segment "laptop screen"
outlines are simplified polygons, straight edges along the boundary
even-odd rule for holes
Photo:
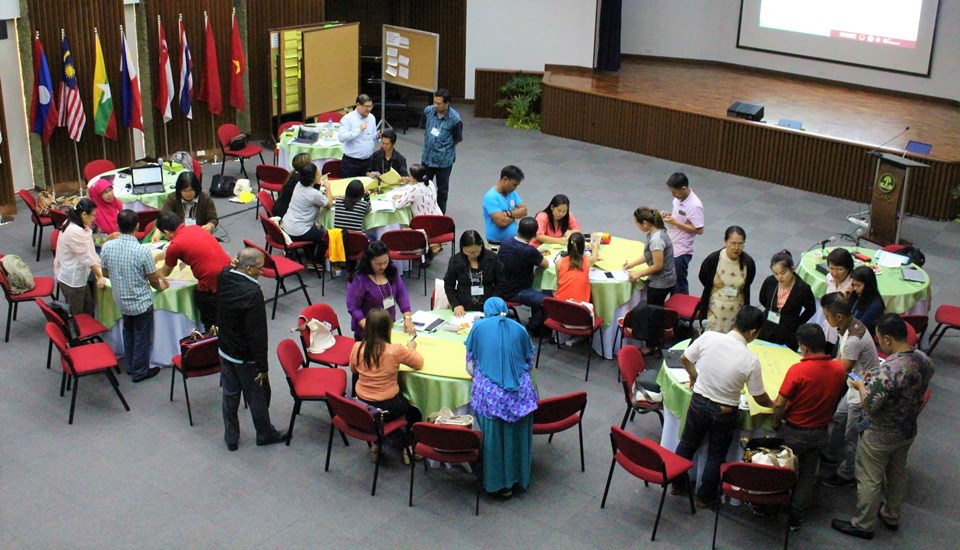
[[[163,180],[162,167],[159,164],[155,165],[149,165],[142,167],[132,168],[131,173],[133,180],[134,192],[146,192],[146,189],[150,189],[150,192],[159,191],[163,191]]]

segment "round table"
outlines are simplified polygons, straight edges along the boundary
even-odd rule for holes
[[[412,218],[412,212],[408,206],[400,209],[375,211],[371,208],[367,213],[364,219],[364,226],[369,234],[379,238],[377,228],[383,228],[393,229],[403,227],[408,227]],[[355,179],[362,182],[367,193],[378,189],[377,179],[366,177],[357,178],[331,179],[327,181],[331,188],[331,193],[335,198],[344,196],[348,184]],[[320,208],[316,222],[326,228],[334,227],[334,212],[331,204],[331,208]],[[382,194],[371,194],[371,200],[389,198],[389,192]]]
[[[417,340],[417,351],[424,357],[424,367],[417,371],[405,366],[400,367],[399,381],[401,389],[410,402],[420,410],[424,417],[445,407],[455,411],[471,404],[472,376],[466,371],[466,351],[464,344],[467,334],[465,330],[457,333],[440,330],[433,332],[420,331]],[[391,340],[395,343],[405,343],[411,337],[402,331],[402,323],[397,323],[394,328]],[[431,312],[448,321],[452,315],[452,310],[439,310]]]
[[[318,125],[306,125],[300,126],[283,133],[280,138],[279,147],[278,165],[290,170],[292,166],[292,159],[300,153],[307,153],[312,160],[327,159],[341,159],[343,155],[343,148],[337,137],[339,130],[339,124],[333,124],[333,128],[328,130],[326,123]],[[320,137],[315,143],[303,143],[296,141],[300,127],[321,132]]]
[[[96,176],[91,181],[104,177],[113,176],[112,180],[114,187],[115,197],[126,205],[130,205],[135,209],[139,207],[146,207],[160,209],[169,194],[175,190],[176,181],[180,173],[186,169],[179,163],[165,162],[162,167],[162,176],[164,188],[163,192],[137,194],[126,192],[127,183],[132,183],[131,177],[127,172],[129,167],[115,169]]]

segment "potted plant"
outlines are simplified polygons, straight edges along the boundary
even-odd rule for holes
[[[518,72],[501,87],[500,92],[506,97],[496,102],[497,107],[506,107],[508,115],[506,121],[508,127],[523,129],[540,129],[540,113],[542,86],[542,77],[538,75],[525,74]]]

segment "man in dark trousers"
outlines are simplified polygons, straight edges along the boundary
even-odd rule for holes
[[[238,413],[241,391],[246,399],[257,432],[256,445],[263,446],[285,441],[286,433],[277,430],[272,424],[269,416],[270,388],[268,374],[268,346],[266,314],[263,295],[257,280],[263,271],[264,255],[255,248],[246,247],[237,255],[235,268],[224,268],[218,279],[218,307],[220,316],[219,335],[219,353],[221,360],[222,407],[225,427],[225,443],[230,451],[237,451],[240,435]]]

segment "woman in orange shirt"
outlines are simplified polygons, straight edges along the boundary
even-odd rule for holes
[[[584,257],[585,245],[585,237],[580,233],[575,233],[570,235],[567,248],[567,256],[562,258],[557,265],[557,272],[558,286],[554,295],[555,299],[566,300],[572,299],[579,302],[589,303],[591,299],[591,288],[589,278],[589,272],[596,259],[594,255]]]

